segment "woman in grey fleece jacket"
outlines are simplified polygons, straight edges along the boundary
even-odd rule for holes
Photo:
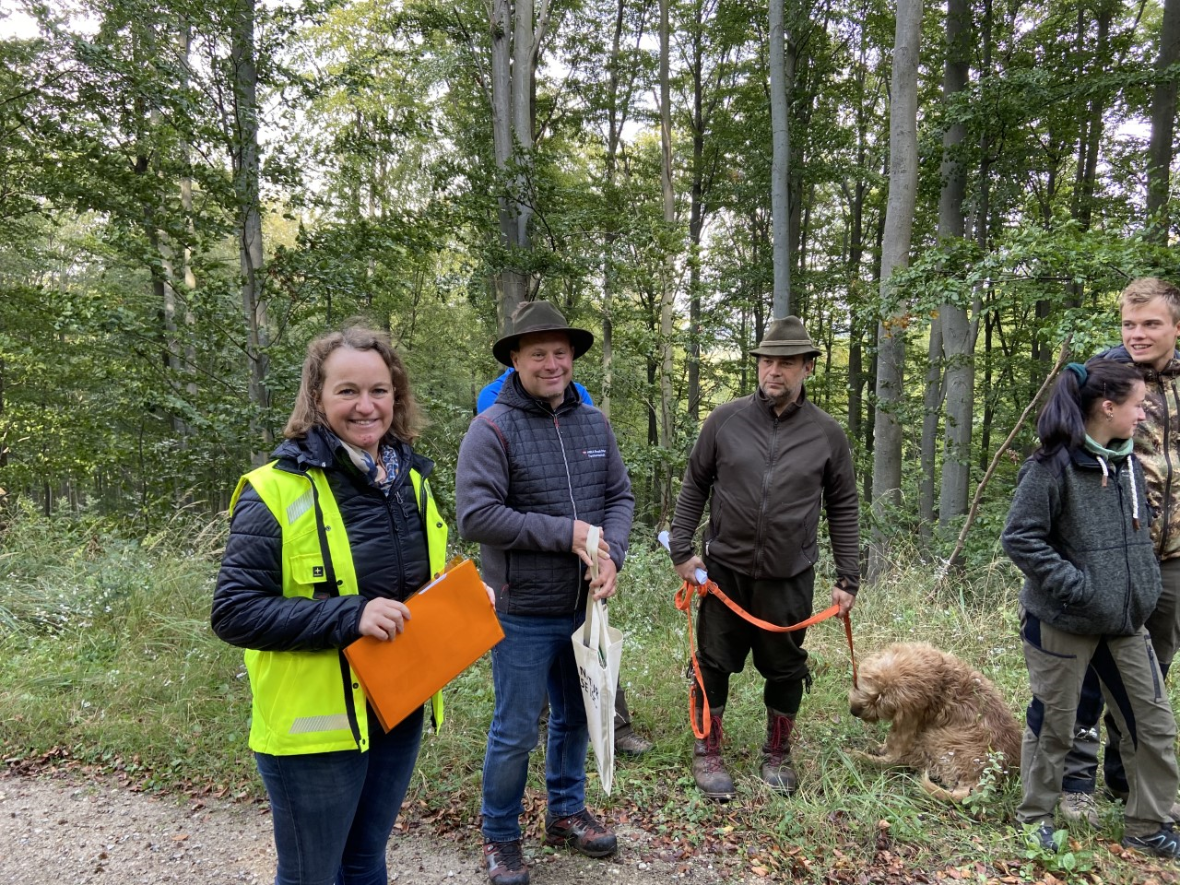
[[[1143,471],[1131,451],[1134,426],[1143,419],[1144,382],[1135,367],[1106,360],[1093,360],[1085,366],[1071,362],[1062,373],[1037,422],[1041,446],[1023,466],[1002,538],[1003,548],[1026,577],[1021,595],[1021,633],[1033,698],[1027,710],[1021,762],[1023,797],[1015,815],[1042,848],[1054,852],[1060,843],[1054,839],[1053,812],[1061,791],[1065,756],[1071,745],[1078,698],[1087,668],[1092,666],[1100,678],[1106,702],[1124,731],[1123,750],[1130,785],[1123,846],[1156,856],[1180,859],[1180,836],[1173,831],[1168,812],[1177,792],[1178,776],[1174,750],[1176,726],[1144,622],[1160,594],[1160,577],[1150,537]]]

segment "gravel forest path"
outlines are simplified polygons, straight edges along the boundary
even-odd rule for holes
[[[102,883],[109,885],[184,883],[191,885],[229,885],[236,882],[264,885],[273,881],[275,859],[269,816],[264,805],[206,798],[194,799],[137,792],[106,778],[88,778],[77,773],[49,777],[2,773],[0,777],[0,884],[25,885]],[[621,827],[619,855],[606,861],[590,860],[565,851],[538,853],[531,862],[532,885],[653,885],[670,881],[716,882],[723,878],[705,864],[691,870],[641,860],[628,845],[629,836],[642,842],[642,831],[630,834]],[[470,845],[447,842],[414,830],[395,832],[388,849],[390,883],[486,884],[475,831]]]

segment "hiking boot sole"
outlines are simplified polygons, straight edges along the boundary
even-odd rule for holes
[[[554,836],[546,834],[544,845],[551,847],[565,847],[574,849],[583,855],[592,858],[599,858],[611,856],[617,851],[617,841],[608,847],[578,846],[576,836]]]
[[[736,791],[727,791],[705,790],[698,787],[699,792],[706,798],[720,802],[727,802],[736,798]]]

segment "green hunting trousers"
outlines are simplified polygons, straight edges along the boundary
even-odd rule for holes
[[[1176,727],[1159,666],[1146,628],[1131,636],[1074,635],[1054,629],[1026,611],[1021,613],[1021,631],[1032,696],[1027,712],[1021,762],[1023,797],[1015,815],[1020,822],[1032,824],[1051,822],[1062,787],[1065,756],[1073,743],[1075,719],[1083,678],[1091,665],[1099,676],[1105,700],[1122,733],[1121,750],[1130,790],[1124,818],[1126,836],[1154,834],[1167,819],[1180,781],[1175,756]]]

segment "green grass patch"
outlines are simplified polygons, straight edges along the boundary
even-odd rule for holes
[[[757,777],[765,725],[761,680],[751,667],[734,679],[726,716],[726,760],[738,784],[738,800],[720,805],[701,798],[690,776],[686,617],[672,606],[677,582],[664,552],[650,540],[637,538],[612,609],[612,620],[626,635],[622,674],[637,727],[655,742],[657,749],[640,759],[619,759],[613,796],[606,797],[592,772],[588,800],[622,828],[632,854],[696,868],[711,867],[718,881],[741,876],[792,877],[801,882],[910,882],[921,875],[972,882],[1037,882],[1052,874],[1062,881],[1123,883],[1178,880],[1169,868],[1119,856],[1120,807],[1101,800],[1104,832],[1066,831],[1067,854],[1053,856],[1030,848],[1013,822],[1020,791],[1015,783],[993,784],[966,806],[950,806],[925,795],[912,772],[874,769],[852,754],[880,742],[887,727],[864,724],[846,711],[852,670],[841,624],[831,620],[808,630],[814,681],[799,718],[793,754],[802,785],[790,800],[765,790]],[[26,512],[9,521],[0,542],[0,736],[7,765],[16,770],[85,765],[116,773],[138,788],[261,799],[264,794],[246,744],[249,693],[240,651],[218,641],[208,628],[208,612],[225,530],[219,521],[183,519],[148,537],[130,537],[98,521],[48,519]],[[852,616],[857,655],[861,657],[894,640],[927,640],[971,663],[994,681],[1020,717],[1029,692],[1017,630],[1019,576],[1001,559],[937,590],[932,568],[915,553],[899,559],[884,581],[863,591]],[[447,688],[447,722],[441,734],[427,735],[405,812],[442,836],[476,844],[484,743],[494,701],[486,656]],[[530,839],[538,837],[544,814],[543,753],[536,753],[530,772],[525,825]],[[816,601],[826,605],[830,575],[822,575]]]

